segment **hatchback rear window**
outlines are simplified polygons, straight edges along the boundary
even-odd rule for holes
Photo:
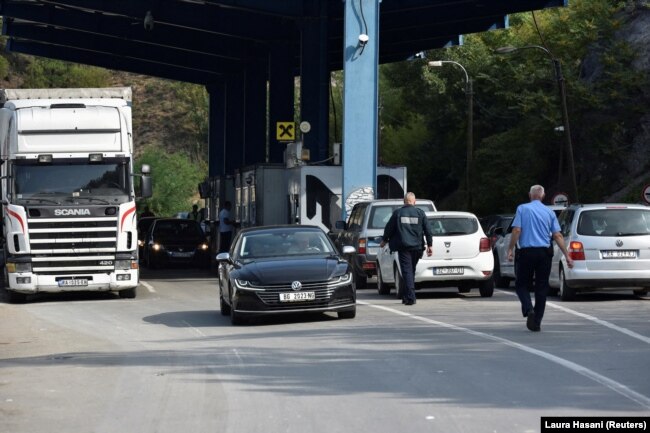
[[[371,211],[368,224],[368,228],[373,229],[383,229],[388,222],[394,210],[404,206],[400,204],[401,205],[393,205],[373,206]],[[426,212],[429,211],[433,211],[432,206],[424,204],[422,205],[417,204],[414,206]]]
[[[479,225],[476,219],[464,217],[448,217],[444,218],[436,217],[428,218],[429,225],[433,236],[445,236],[466,235],[476,233],[478,230]]]
[[[607,209],[603,209],[584,211],[580,213],[577,229],[578,235],[591,236],[631,236],[650,235],[650,210],[638,209],[620,209],[611,208]]]

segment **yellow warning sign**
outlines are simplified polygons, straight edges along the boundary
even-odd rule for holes
[[[295,141],[295,122],[277,122],[276,133],[276,139],[279,141]]]

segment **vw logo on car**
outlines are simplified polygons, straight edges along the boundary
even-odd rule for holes
[[[301,289],[302,287],[302,285],[300,281],[293,281],[291,285],[292,290],[297,291]]]

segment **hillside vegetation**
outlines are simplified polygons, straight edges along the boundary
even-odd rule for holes
[[[472,211],[478,213],[511,212],[518,203],[526,200],[529,186],[538,182],[547,187],[548,195],[571,190],[565,137],[555,131],[563,123],[557,82],[550,58],[536,48],[503,55],[494,54],[496,47],[542,45],[561,62],[565,78],[577,181],[581,202],[610,200],[638,202],[643,185],[650,183],[650,76],[650,8],[647,1],[572,0],[569,7],[510,16],[510,29],[467,35],[462,46],[426,52],[426,59],[383,65],[380,70],[380,160],[386,164],[404,164],[408,167],[409,187],[419,196],[434,199],[441,209],[464,209],[466,204],[467,108],[464,75],[454,64],[436,68],[426,66],[429,60],[453,60],[464,66],[473,82],[474,98],[473,158],[471,164]],[[152,164],[155,196],[147,202],[156,214],[167,215],[188,210],[197,199],[196,184],[207,176],[208,98],[204,87],[144,76],[4,52],[0,58],[0,74],[5,88],[130,86],[133,90],[134,141],[136,146],[136,162]],[[330,142],[340,141],[343,85],[341,72],[332,73],[333,107],[330,111]]]

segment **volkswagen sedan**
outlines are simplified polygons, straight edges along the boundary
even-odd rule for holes
[[[342,259],[329,237],[318,226],[289,225],[279,226],[254,227],[241,230],[234,238],[229,252],[220,253],[217,257],[218,262],[220,309],[222,315],[230,316],[232,324],[240,324],[248,317],[259,315],[312,312],[336,312],[339,318],[350,319],[356,316],[356,291],[352,271],[348,262]],[[346,254],[354,253],[354,248],[346,245],[342,252]]]

